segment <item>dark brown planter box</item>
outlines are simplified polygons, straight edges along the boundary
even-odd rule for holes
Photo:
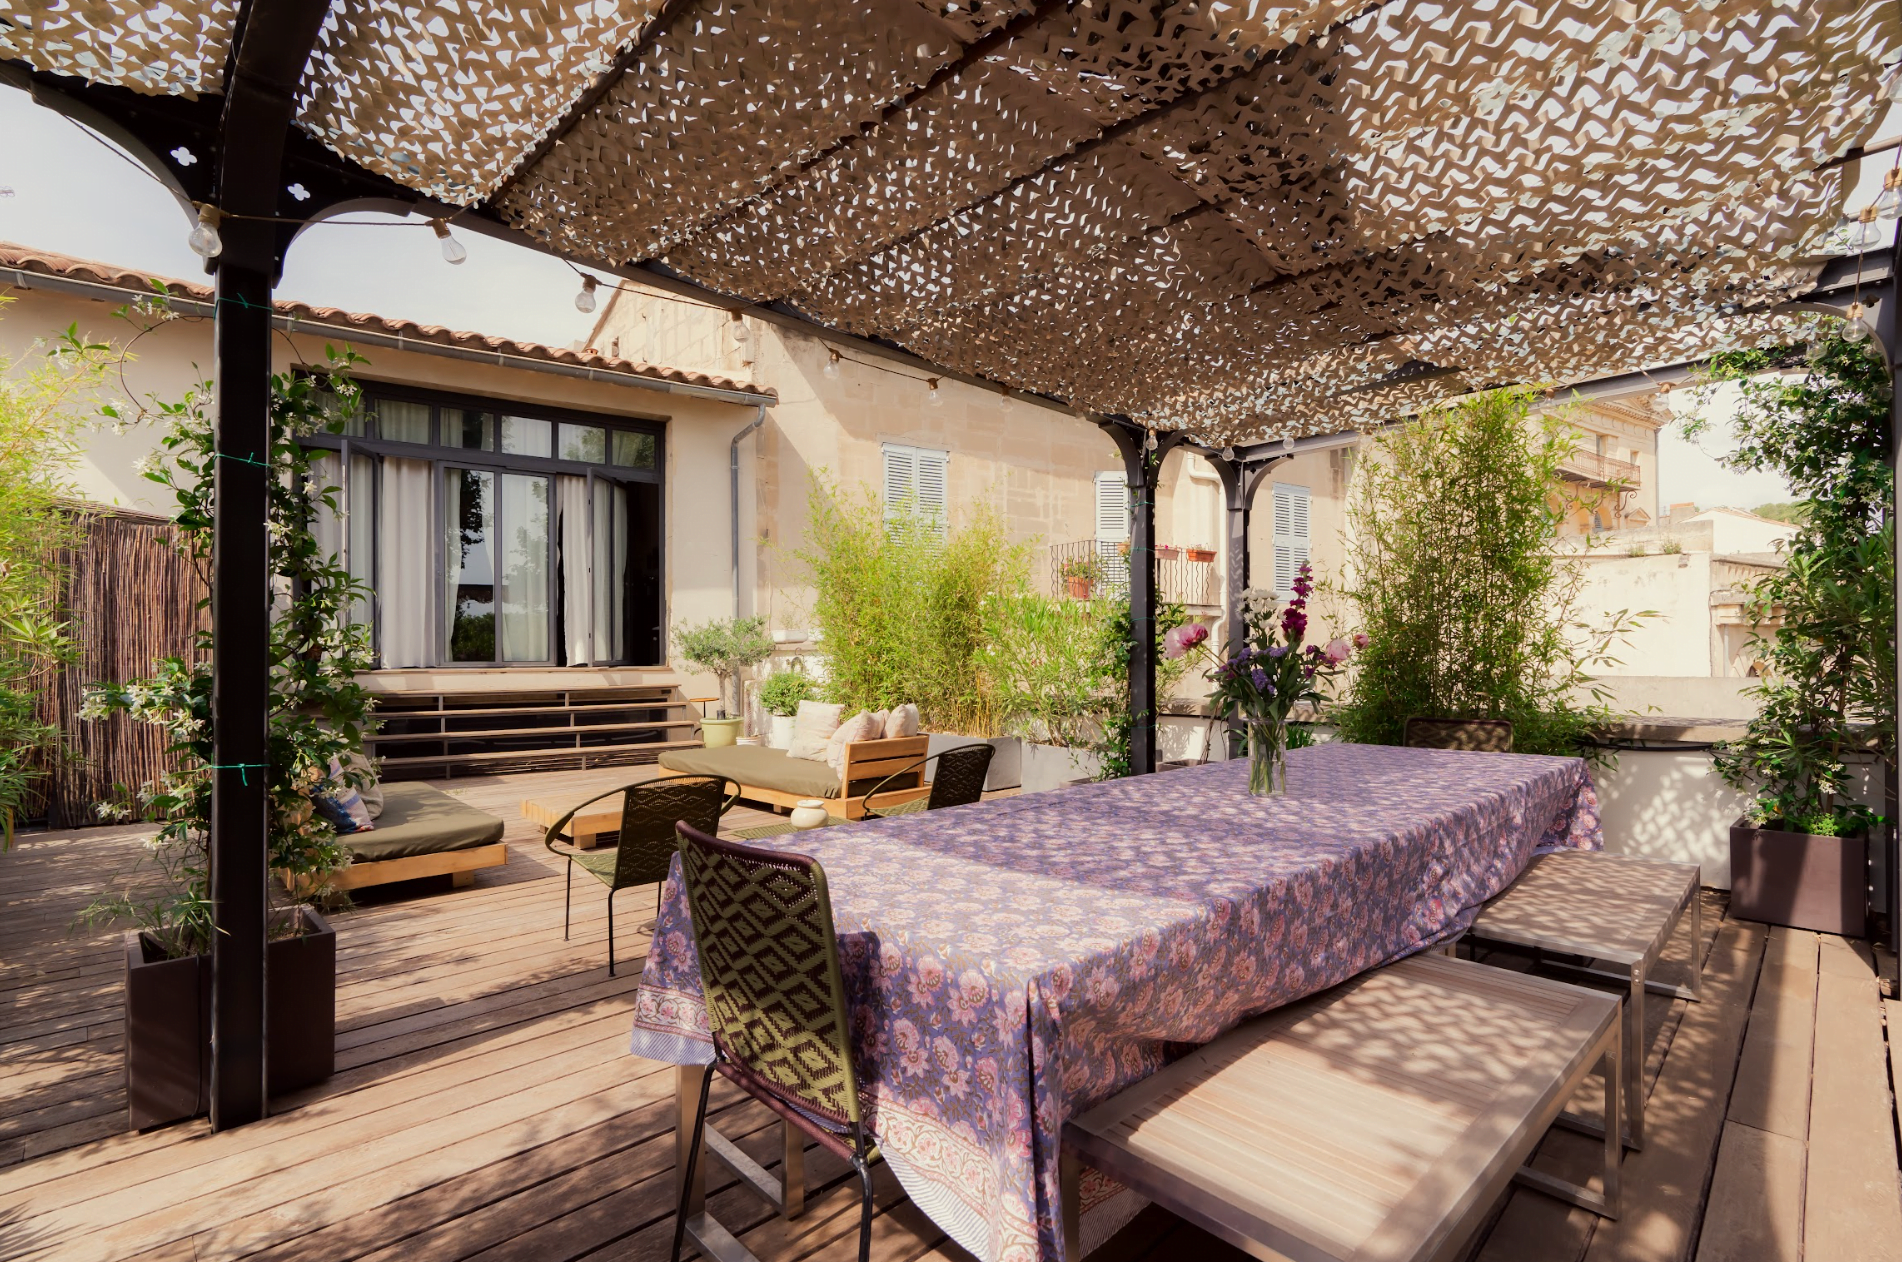
[[[1732,917],[1853,937],[1867,937],[1867,834],[1861,832],[1840,838],[1754,827],[1741,819],[1731,826],[1730,840],[1732,888],[1728,914]]]
[[[134,932],[126,936],[126,1064],[129,1125],[142,1130],[206,1113],[209,1104],[211,979],[210,956],[167,959],[149,935]],[[334,1072],[335,1006],[335,931],[315,909],[301,906],[283,914],[297,916],[303,933],[267,943],[267,1078],[269,1094],[276,1095],[323,1081]]]

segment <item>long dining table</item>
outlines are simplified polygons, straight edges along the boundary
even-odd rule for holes
[[[1054,1262],[1064,1256],[1057,1147],[1064,1122],[1248,1018],[1452,938],[1542,850],[1602,847],[1595,789],[1587,764],[1574,758],[1330,744],[1290,752],[1285,796],[1250,797],[1246,761],[1218,763],[754,842],[815,856],[825,868],[832,899],[864,1111],[882,1154],[910,1198],[957,1242],[985,1262]],[[632,1052],[687,1067],[713,1060],[690,920],[675,861],[636,998]],[[1093,1245],[1141,1205],[1104,1178],[1084,1184],[1084,1243]]]

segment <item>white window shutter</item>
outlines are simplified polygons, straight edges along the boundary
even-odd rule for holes
[[[1310,514],[1310,493],[1307,487],[1276,483],[1273,487],[1273,582],[1276,595],[1284,599],[1289,597],[1300,567],[1311,560]]]
[[[1096,539],[1100,542],[1120,542],[1130,538],[1130,513],[1129,488],[1122,472],[1098,472],[1095,481],[1096,507]]]
[[[915,506],[918,513],[938,523],[939,529],[943,530],[947,514],[947,474],[948,454],[942,451],[916,450],[914,454],[915,479],[914,484]]]
[[[916,497],[917,489],[915,449],[909,447],[886,444],[883,448],[883,458],[885,519],[889,521],[899,516]]]

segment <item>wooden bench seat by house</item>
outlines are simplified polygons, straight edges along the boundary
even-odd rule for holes
[[[829,811],[853,821],[865,814],[865,795],[887,777],[904,770],[928,755],[928,737],[920,735],[846,743],[843,772],[836,772],[824,761],[791,758],[785,751],[761,746],[736,746],[672,750],[660,755],[659,764],[670,771],[722,776],[740,785],[742,798],[778,806],[792,807],[804,798],[826,799]],[[879,792],[877,807],[888,808],[929,795],[921,770],[916,769]]]
[[[1605,1071],[1606,1116],[1617,1116],[1621,1071],[1618,997],[1429,953],[1411,957],[1251,1021],[1066,1124],[1061,1147],[1066,1256],[1080,1258],[1077,1183],[1085,1163],[1260,1259],[1393,1261],[1455,1258],[1514,1177],[1600,1214],[1615,1216],[1622,1148],[1609,1127],[1602,1194],[1522,1169],[1541,1137],[1597,1065]]]
[[[351,852],[352,862],[323,882],[331,889],[346,890],[431,876],[450,875],[456,886],[472,885],[476,869],[507,864],[507,848],[503,841],[504,821],[419,781],[382,783],[384,805],[371,830],[337,838]],[[317,884],[306,879],[304,890]]]

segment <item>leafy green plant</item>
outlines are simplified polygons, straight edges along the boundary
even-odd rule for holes
[[[818,685],[801,669],[784,669],[767,676],[758,690],[761,706],[770,714],[781,716],[791,716],[797,713],[799,703],[817,697]]]
[[[268,567],[278,593],[267,648],[271,685],[267,743],[242,770],[263,777],[268,787],[269,866],[298,878],[320,878],[348,861],[333,827],[316,813],[310,792],[330,778],[330,765],[360,751],[371,721],[372,699],[356,678],[373,665],[367,627],[350,622],[351,606],[367,593],[318,542],[314,530],[320,512],[338,513],[340,490],[319,480],[318,451],[301,441],[316,432],[341,433],[360,396],[348,373],[361,357],[332,351],[326,375],[279,374],[272,377],[265,455],[270,471],[266,526]],[[84,717],[98,719],[117,712],[165,728],[186,768],[140,790],[145,806],[166,821],[149,847],[161,879],[155,886],[137,882],[92,903],[87,919],[132,918],[174,957],[206,952],[213,934],[208,855],[212,779],[211,665],[173,657],[159,660],[151,677],[133,683],[100,685],[89,697]],[[182,547],[209,580],[215,454],[209,384],[155,410],[169,425],[162,458],[145,475],[172,492]],[[342,772],[345,784],[362,788],[371,774],[362,768]],[[206,630],[197,645],[206,659],[222,650]]]
[[[24,365],[0,359],[0,851],[11,846],[17,817],[46,773],[49,758],[58,756],[58,729],[42,719],[35,701],[50,683],[50,673],[73,656],[68,624],[61,615],[64,577],[61,554],[81,541],[80,527],[63,502],[76,497],[68,480],[79,459],[80,412],[103,382],[116,356],[109,345],[82,341],[70,327],[47,353]]]
[[[687,664],[715,675],[721,695],[721,717],[742,712],[739,687],[746,669],[770,657],[774,647],[763,618],[755,616],[680,625],[674,629],[673,642],[678,656]]]
[[[1038,742],[1073,748],[1090,748],[1126,701],[1114,689],[1121,672],[1118,610],[1126,612],[1127,602],[1104,598],[1089,600],[1058,600],[1029,591],[991,597],[984,605],[985,666],[997,712],[1007,732]]]
[[[1104,562],[1096,555],[1083,555],[1069,558],[1061,562],[1059,568],[1060,577],[1066,581],[1079,580],[1086,581],[1093,585],[1102,581],[1106,572]]]
[[[961,514],[962,523],[947,528],[938,518],[900,512],[888,521],[884,507],[869,490],[843,491],[815,475],[811,489],[807,537],[795,556],[804,566],[816,596],[813,611],[827,654],[827,696],[851,709],[883,709],[908,702],[917,703],[924,728],[976,736],[999,735],[998,718],[985,676],[985,600],[1023,591],[1028,581],[1029,547],[1011,542],[1000,518],[988,509],[973,506]]]
[[[1608,694],[1591,682],[1590,669],[1613,663],[1610,648],[1647,614],[1622,611],[1595,628],[1575,618],[1582,574],[1551,547],[1567,504],[1554,491],[1558,469],[1575,442],[1559,415],[1534,416],[1535,391],[1495,390],[1385,432],[1375,442],[1375,459],[1362,460],[1350,505],[1350,585],[1345,591],[1371,641],[1334,716],[1343,740],[1399,745],[1408,716],[1509,719],[1516,749],[1532,753],[1590,753],[1589,734],[1609,718]],[[1581,706],[1573,697],[1581,689],[1591,700]]]
[[[1762,705],[1743,737],[1718,751],[1716,767],[1729,783],[1753,794],[1751,820],[1823,835],[1846,835],[1875,822],[1872,811],[1850,799],[1853,762],[1858,757],[1896,758],[1895,568],[1886,509],[1892,501],[1893,472],[1887,461],[1892,383],[1880,357],[1868,347],[1828,334],[1803,347],[1721,356],[1710,372],[1715,381],[1740,381],[1741,401],[1732,422],[1738,446],[1726,463],[1738,469],[1776,471],[1802,498],[1787,516],[1802,528],[1788,543],[1786,568],[1761,580],[1752,592],[1750,612],[1757,625],[1778,628],[1754,643],[1767,665],[1762,682],[1751,690]],[[1686,427],[1694,437],[1705,425],[1696,419]]]

